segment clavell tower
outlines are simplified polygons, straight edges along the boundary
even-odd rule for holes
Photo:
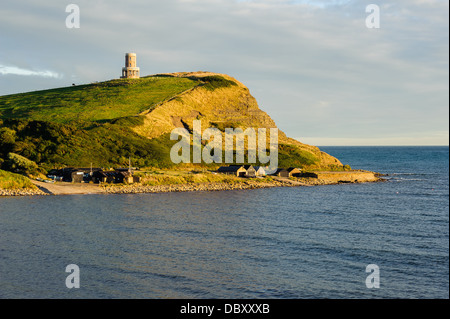
[[[140,71],[139,67],[136,67],[136,54],[134,53],[126,53],[125,58],[125,67],[122,68],[122,74],[121,78],[139,78],[140,76]]]

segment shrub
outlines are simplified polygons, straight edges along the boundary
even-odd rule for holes
[[[11,128],[3,127],[1,128],[0,129],[0,140],[2,144],[14,144],[16,140],[16,133],[15,131],[10,129]]]
[[[38,173],[38,165],[34,162],[20,155],[13,153],[9,153],[7,157],[7,161],[3,164],[8,168],[8,170],[19,173],[31,174],[35,174]]]
[[[233,86],[237,86],[237,84],[233,81],[227,79],[223,77],[218,75],[213,75],[215,76],[208,76],[200,78],[202,81],[206,82],[206,84],[202,86],[209,91],[213,91],[216,89],[220,88],[224,88]]]

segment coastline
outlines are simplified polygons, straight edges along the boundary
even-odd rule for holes
[[[214,182],[206,183],[177,184],[159,185],[151,185],[153,186],[138,184],[123,185],[105,184],[101,185],[91,184],[55,183],[47,183],[31,180],[37,189],[26,189],[10,190],[0,189],[0,196],[33,196],[56,195],[68,195],[107,194],[131,194],[154,193],[180,192],[203,191],[245,190],[262,188],[283,187],[305,187],[327,185],[369,183],[385,181],[378,174],[370,172],[371,174],[368,178],[357,180],[343,180],[340,176],[336,179],[336,175],[343,175],[341,174],[334,174],[335,176],[323,179],[313,178],[288,178],[274,177],[270,179],[260,180],[254,180],[250,179],[237,183]],[[362,172],[367,176],[368,171]]]
[[[49,195],[51,194],[45,192],[38,188],[37,189],[27,188],[25,189],[0,189],[0,197],[5,197],[26,196],[42,196]]]
[[[215,191],[238,190],[245,190],[262,188],[283,187],[289,187],[312,186],[302,183],[292,183],[279,181],[261,182],[246,181],[241,183],[207,183],[185,184],[159,185],[152,186],[140,185],[107,186],[104,186],[105,192],[109,194],[126,194],[149,193],[185,192],[200,191]]]

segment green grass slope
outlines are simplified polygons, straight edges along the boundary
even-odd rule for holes
[[[23,189],[27,188],[34,189],[36,188],[27,177],[2,170],[0,170],[0,189]]]
[[[101,122],[123,117],[135,115],[151,108],[162,102],[198,85],[198,81],[186,78],[162,77],[152,76],[139,79],[122,79],[84,85],[18,94],[4,96],[0,96],[0,119],[23,119],[67,123],[75,121],[80,123],[93,122]]]

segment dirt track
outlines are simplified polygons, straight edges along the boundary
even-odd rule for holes
[[[84,194],[90,194],[105,193],[104,189],[97,185],[89,184],[77,184],[62,182],[52,183],[48,183],[32,180],[33,184],[34,184],[40,189],[46,193],[56,195]]]

